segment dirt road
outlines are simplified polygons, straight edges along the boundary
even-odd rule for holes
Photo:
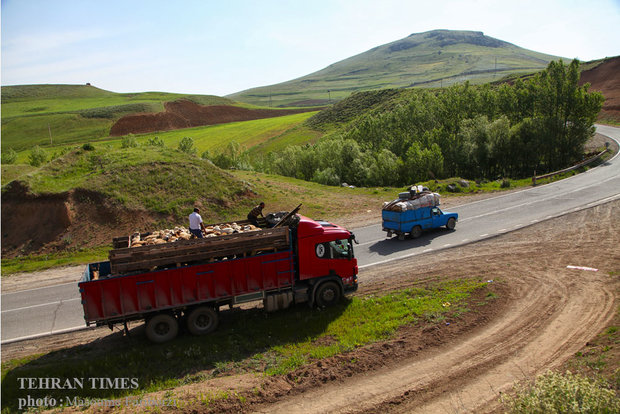
[[[343,380],[339,378],[328,385],[298,393],[291,387],[291,396],[272,404],[256,407],[253,411],[264,413],[290,412],[342,413],[385,412],[408,413],[483,412],[498,409],[498,395],[510,389],[514,381],[529,378],[561,365],[608,325],[616,313],[620,262],[620,219],[620,203],[616,202],[553,220],[485,242],[454,250],[440,257],[436,255],[400,263],[364,275],[364,283],[360,294],[390,290],[415,284],[416,280],[437,276],[449,278],[469,275],[490,280],[504,285],[506,302],[498,303],[495,315],[488,323],[474,326],[456,339],[418,353],[416,349],[420,344],[414,341],[410,350],[412,357],[386,362],[384,368]],[[421,274],[404,269],[418,268],[421,262],[427,270]],[[571,269],[567,265],[591,267],[599,271]]]
[[[366,269],[360,275],[360,295],[376,294],[427,283],[431,280],[470,277],[487,281],[497,296],[493,300],[483,297],[473,299],[485,305],[470,311],[443,324],[412,326],[402,329],[392,340],[363,347],[347,354],[316,361],[285,376],[273,377],[251,374],[225,376],[167,391],[183,401],[195,401],[201,393],[222,391],[244,397],[217,401],[207,407],[198,403],[187,404],[182,411],[285,413],[456,412],[491,412],[499,408],[499,394],[510,389],[515,380],[526,379],[562,365],[617,318],[620,265],[620,200],[547,221],[483,242]],[[119,334],[110,335],[106,328],[2,346],[3,359],[91,342],[100,347],[122,339]],[[569,265],[591,268],[598,271],[568,268]],[[618,359],[608,362],[618,368]]]

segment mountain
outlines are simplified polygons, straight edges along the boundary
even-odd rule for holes
[[[413,34],[403,39],[373,48],[365,52],[333,64],[317,72],[284,83],[254,88],[229,95],[233,100],[264,106],[292,106],[321,105],[342,99],[357,91],[402,87],[442,87],[468,80],[472,83],[483,83],[499,79],[503,76],[535,72],[544,69],[550,61],[559,59],[559,57],[531,51],[501,40],[486,36],[481,32],[467,31],[435,30],[427,32]]]

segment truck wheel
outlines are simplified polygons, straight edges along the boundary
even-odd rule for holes
[[[405,240],[405,235],[404,233],[400,233],[398,236],[398,240],[403,241],[401,240]]]
[[[412,229],[411,233],[411,237],[415,239],[420,237],[422,234],[422,229],[420,226],[416,226]]]
[[[156,343],[162,343],[173,339],[177,336],[178,330],[178,324],[177,320],[173,315],[167,314],[159,314],[150,318],[146,323],[146,334],[149,340]]]
[[[187,319],[187,327],[190,333],[194,335],[203,335],[215,330],[218,324],[218,316],[216,311],[212,308],[204,306],[203,307],[199,307],[191,311]]]
[[[330,281],[324,283],[320,285],[316,292],[315,297],[315,301],[318,307],[324,307],[331,306],[336,304],[340,301],[341,297],[341,292],[339,286],[334,282]]]
[[[450,218],[446,224],[446,228],[449,230],[454,230],[456,224],[456,220],[454,218]]]

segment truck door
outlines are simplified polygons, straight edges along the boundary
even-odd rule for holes
[[[432,228],[438,228],[446,224],[445,222],[445,218],[443,215],[442,211],[437,207],[433,207],[431,210]]]

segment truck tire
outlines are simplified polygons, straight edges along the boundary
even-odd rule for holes
[[[148,319],[146,323],[146,334],[149,340],[156,343],[161,343],[169,341],[175,338],[178,333],[178,321],[172,314],[161,313],[163,314],[158,314]]]
[[[202,306],[192,310],[187,318],[187,327],[189,332],[194,335],[203,335],[214,331],[218,325],[219,319],[217,313],[212,307]]]
[[[449,230],[454,230],[456,224],[456,220],[454,218],[450,218],[446,224],[446,228]]]
[[[414,226],[412,230],[410,234],[411,234],[411,237],[415,239],[420,237],[422,234],[422,230],[421,226]]]
[[[341,297],[341,292],[340,288],[337,283],[332,281],[328,281],[320,285],[316,291],[315,296],[315,302],[319,307],[323,307],[332,306],[336,304],[340,301]]]

